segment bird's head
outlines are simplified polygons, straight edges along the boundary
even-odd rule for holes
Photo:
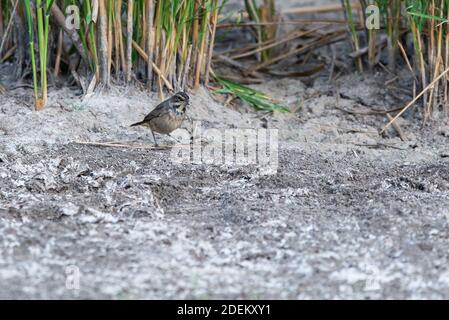
[[[172,98],[173,102],[173,104],[178,110],[183,111],[187,108],[186,107],[190,105],[190,98],[188,94],[184,91],[179,91],[181,92],[177,92]]]

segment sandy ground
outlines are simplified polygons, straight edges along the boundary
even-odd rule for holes
[[[385,115],[350,114],[341,109],[360,112],[401,106],[403,102],[383,90],[387,75],[343,75],[338,80],[339,95],[325,74],[305,83],[297,79],[275,79],[254,87],[268,92],[292,110],[289,114],[263,115],[244,105],[225,107],[202,88],[194,94],[189,116],[194,121],[200,121],[203,128],[260,128],[278,129],[278,169],[270,173],[258,164],[244,165],[210,165],[202,163],[176,163],[170,150],[149,150],[81,145],[76,141],[110,141],[146,144],[151,143],[151,134],[143,129],[128,127],[151,110],[158,101],[158,97],[131,87],[114,88],[111,92],[82,100],[74,90],[50,88],[50,105],[40,113],[32,112],[31,89],[11,87],[0,99],[0,298],[102,298],[113,299],[152,298],[308,299],[449,298],[449,184],[448,149],[449,121],[438,114],[429,126],[420,127],[419,113],[410,112],[399,122],[407,137],[403,143],[392,129],[384,136],[377,134],[387,121]],[[4,64],[0,69],[0,81],[7,84],[12,67]],[[174,142],[169,138],[161,138],[166,145]],[[183,126],[191,131],[190,121]]]
[[[342,78],[340,91],[344,97],[337,100],[325,78],[319,78],[309,87],[294,79],[272,80],[256,87],[266,90],[297,112],[264,117],[245,106],[236,107],[241,112],[219,105],[203,88],[194,94],[189,116],[207,128],[277,128],[279,132],[279,164],[275,174],[266,173],[257,165],[174,164],[170,150],[138,150],[79,145],[75,140],[151,143],[151,135],[143,129],[127,127],[151,109],[158,98],[132,88],[93,97],[83,102],[69,90],[51,90],[50,106],[39,113],[32,112],[29,89],[9,90],[0,101],[0,298],[282,298],[449,298],[449,263],[448,236],[449,178],[447,140],[449,128],[444,120],[434,121],[431,127],[418,128],[419,121],[407,118],[400,121],[409,141],[401,142],[392,129],[385,138],[376,133],[386,122],[385,116],[347,114],[335,107],[364,112],[370,108],[359,106],[360,101],[379,107],[395,107],[382,92],[383,75],[365,78],[353,75]],[[162,138],[166,144],[172,143],[171,138]]]

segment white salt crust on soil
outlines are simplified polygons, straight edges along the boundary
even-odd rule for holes
[[[413,110],[398,121],[408,139],[403,143],[392,128],[384,137],[377,133],[388,122],[385,116],[349,114],[340,109],[363,112],[403,105],[384,91],[385,75],[378,74],[362,76],[351,74],[338,79],[340,98],[336,99],[335,84],[327,83],[327,76],[318,77],[306,86],[298,79],[273,80],[253,87],[267,92],[294,111],[287,114],[264,115],[238,103],[231,108],[219,103],[203,88],[192,94],[193,103],[188,115],[192,121],[201,121],[202,128],[261,128],[278,129],[279,147],[278,169],[270,175],[258,165],[215,165],[174,162],[170,151],[113,148],[81,145],[75,141],[108,141],[147,144],[152,142],[151,134],[143,128],[129,128],[130,124],[140,119],[160,101],[156,96],[131,87],[116,88],[83,101],[68,89],[51,88],[49,106],[41,112],[32,112],[31,89],[10,90],[0,98],[0,298],[88,298],[129,299],[133,298],[280,299],[449,298],[449,223],[449,152],[448,148],[449,126],[447,119],[437,114],[429,125],[423,127]],[[0,82],[12,73],[10,65],[0,67]],[[79,274],[79,289],[72,290],[70,278]],[[164,144],[174,143],[170,137],[160,137]],[[192,130],[187,120],[183,127]]]

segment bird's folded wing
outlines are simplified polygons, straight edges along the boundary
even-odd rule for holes
[[[146,122],[150,121],[155,118],[157,118],[164,115],[169,113],[169,111],[166,107],[165,109],[165,105],[161,104],[159,105],[145,117],[143,121]]]

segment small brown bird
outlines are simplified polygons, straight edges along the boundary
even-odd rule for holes
[[[190,106],[190,96],[185,92],[182,91],[178,92],[168,99],[162,102],[143,119],[145,120],[132,124],[131,127],[141,125],[150,128],[156,147],[158,144],[153,132],[164,134],[168,134],[180,127],[186,116],[186,110],[187,106]]]

